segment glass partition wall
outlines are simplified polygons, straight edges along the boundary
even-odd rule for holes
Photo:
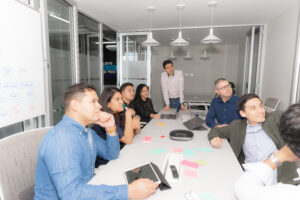
[[[119,63],[118,74],[119,72],[118,79],[118,86],[119,86],[126,82],[132,82],[135,87],[139,84],[144,83],[150,86],[151,65],[151,47],[142,45],[142,42],[147,39],[147,33],[123,33],[119,35],[119,42],[120,47],[119,52]]]
[[[106,25],[104,23],[103,28],[103,81],[104,87],[117,87],[117,40],[116,31],[115,31]]]
[[[65,1],[61,0],[47,0],[48,14],[48,19],[49,41],[50,60],[51,82],[52,95],[53,115],[53,125],[57,124],[61,119],[64,113],[64,109],[63,100],[64,92],[68,86],[72,85],[75,81],[75,73],[74,64],[75,60],[74,39],[74,25],[73,10],[73,6]]]
[[[99,95],[101,88],[101,75],[100,56],[99,51],[100,53],[99,44],[99,23],[96,21],[88,17],[81,13],[78,13],[78,23],[79,45],[79,49],[80,71],[80,82],[84,82],[86,83],[93,84],[96,88]]]

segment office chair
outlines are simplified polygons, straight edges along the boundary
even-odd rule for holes
[[[37,156],[39,145],[44,135],[50,130],[50,126],[46,128],[36,129],[19,133],[13,135],[0,140],[0,158],[1,162],[0,167],[0,200],[32,200],[34,197],[34,184]]]
[[[270,97],[269,99],[268,97],[264,104],[264,106],[265,110],[269,113],[272,112],[276,110],[280,102],[280,100],[279,99]]]

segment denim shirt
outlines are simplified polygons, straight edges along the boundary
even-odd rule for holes
[[[212,128],[219,124],[230,124],[233,120],[238,119],[242,119],[239,113],[237,104],[239,100],[239,97],[233,95],[229,100],[224,103],[220,97],[213,99],[210,105],[209,110],[206,117],[206,124],[211,128]],[[215,118],[217,120],[218,124],[215,122]]]
[[[89,185],[88,182],[93,176],[94,167],[96,156],[97,155],[109,160],[118,158],[119,152],[119,140],[117,136],[111,136],[107,135],[106,141],[102,139],[90,128],[86,128],[79,123],[68,116],[64,115],[62,120],[54,128],[49,131],[43,139],[39,147],[35,181],[35,200],[72,200],[76,199],[85,200],[106,200],[111,199],[122,200],[128,199],[128,186],[126,185],[111,186],[105,185]],[[88,138],[88,132],[90,132],[92,137],[92,152]]]

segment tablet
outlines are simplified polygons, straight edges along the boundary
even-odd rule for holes
[[[160,182],[160,180],[157,175],[155,171],[150,163],[146,163],[146,164],[138,166],[138,167],[125,171],[125,178],[127,182],[127,184],[129,184],[138,179],[143,178],[147,178],[159,184]]]

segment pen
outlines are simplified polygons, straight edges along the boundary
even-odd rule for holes
[[[123,103],[123,107],[126,111],[128,109],[125,103]]]
[[[192,191],[189,192],[189,193],[191,197],[193,197],[194,200],[199,200],[198,196]]]

